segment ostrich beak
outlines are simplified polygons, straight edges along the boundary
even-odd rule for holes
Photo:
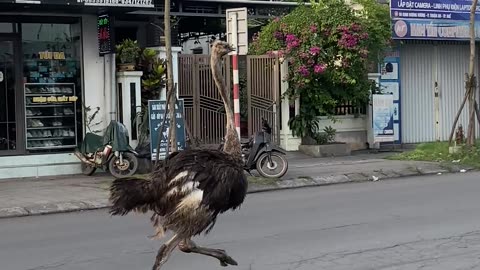
[[[228,48],[229,52],[231,52],[236,51],[235,47],[231,45],[229,45]]]

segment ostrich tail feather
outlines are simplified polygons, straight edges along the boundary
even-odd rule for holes
[[[110,201],[112,205],[110,210],[110,214],[115,215],[125,215],[132,211],[146,212],[150,209],[151,203],[153,203],[155,199],[155,180],[132,177],[122,178],[114,180],[110,188]]]

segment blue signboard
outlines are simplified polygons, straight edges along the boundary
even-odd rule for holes
[[[391,17],[394,19],[413,19],[436,20],[448,20],[469,21],[472,2],[472,0],[391,0]],[[480,19],[480,6],[477,6],[476,13],[476,20]]]
[[[470,11],[472,0],[412,0],[408,1],[402,0],[392,0],[390,9],[393,27],[393,39],[400,39],[442,40],[469,40],[469,23]],[[480,4],[476,12],[476,37],[480,40]]]
[[[393,21],[393,39],[409,39],[432,40],[469,40],[469,21],[440,21],[418,20],[409,20],[399,19]],[[475,30],[476,40],[480,39],[480,23],[476,22]]]
[[[149,100],[148,103],[149,112],[150,144],[152,160],[156,160],[157,149],[159,132],[165,113],[166,101],[156,100]],[[175,108],[176,133],[177,147],[178,151],[184,150],[186,145],[185,125],[184,118],[184,102],[182,99],[178,99]],[[161,135],[160,148],[159,155],[159,159],[164,159],[167,145],[170,121],[169,122],[170,117],[167,113],[167,119]]]

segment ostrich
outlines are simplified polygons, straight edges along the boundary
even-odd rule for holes
[[[195,253],[217,258],[222,266],[237,265],[236,261],[229,256],[224,250],[206,248],[198,246],[190,239],[202,233],[208,234],[215,224],[218,214],[237,209],[245,199],[248,185],[246,175],[244,174],[241,153],[241,145],[234,124],[234,115],[231,108],[232,102],[221,73],[222,57],[234,50],[227,42],[217,41],[212,44],[211,68],[214,80],[225,107],[227,123],[224,147],[222,151],[218,150],[192,149],[172,153],[162,165],[156,168],[148,179],[126,178],[116,179],[110,188],[110,199],[112,206],[110,211],[111,215],[125,215],[131,211],[145,213],[149,211],[155,212],[151,218],[156,233],[154,238],[161,238],[167,230],[173,231],[174,236],[160,247],[152,270],[158,270],[165,264],[173,250],[178,246],[179,250],[186,253]]]

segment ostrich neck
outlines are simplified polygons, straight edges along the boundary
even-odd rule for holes
[[[231,154],[238,158],[241,158],[241,145],[238,136],[237,132],[234,125],[234,114],[232,110],[231,101],[230,95],[226,88],[222,73],[222,58],[216,54],[212,52],[211,61],[211,66],[213,78],[218,89],[220,95],[224,103],[226,115],[226,131],[224,148],[224,152]]]

